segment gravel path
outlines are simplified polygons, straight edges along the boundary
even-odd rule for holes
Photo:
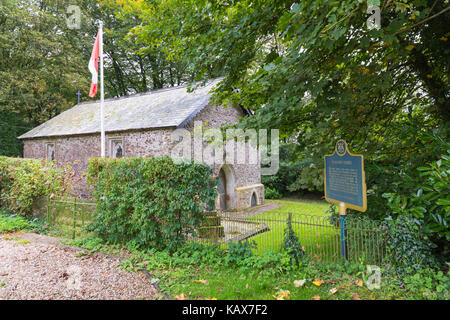
[[[124,271],[117,267],[119,259],[103,255],[79,256],[76,251],[68,247],[61,247],[51,237],[29,234],[24,236],[14,235],[0,235],[0,299],[108,299],[158,299],[162,297],[144,274]]]

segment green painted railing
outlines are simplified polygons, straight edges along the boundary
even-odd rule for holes
[[[328,216],[322,216],[293,213],[262,214],[250,216],[240,213],[220,213],[221,224],[224,228],[225,236],[214,239],[197,239],[198,241],[214,243],[223,243],[241,241],[247,239],[256,243],[255,253],[261,253],[268,249],[278,251],[282,250],[288,220],[290,215],[292,229],[299,240],[300,244],[307,255],[321,261],[334,262],[341,260],[341,242],[340,225],[331,222]],[[367,263],[379,264],[384,260],[386,253],[386,235],[381,224],[348,216],[346,224],[348,256],[349,261],[363,261]]]
[[[48,198],[47,203],[46,221],[52,232],[60,236],[74,239],[78,237],[86,237],[89,233],[85,228],[91,220],[96,208],[96,203],[74,198],[66,198],[54,199]]]
[[[261,253],[269,249],[277,251],[283,250],[284,237],[288,219],[290,219],[292,228],[299,240],[300,244],[307,255],[320,261],[336,262],[341,260],[341,239],[340,226],[337,219],[331,219],[327,216],[312,215],[297,213],[265,213],[253,215],[243,212],[237,213],[228,212],[217,214],[218,219],[214,218],[216,214],[208,213],[209,218],[204,225],[197,230],[197,236],[189,240],[205,243],[221,244],[226,247],[227,243],[247,240],[256,242],[255,253]],[[386,234],[383,230],[382,224],[364,219],[359,219],[349,215],[346,220],[348,260],[376,264],[382,263],[386,255]],[[92,219],[96,209],[95,202],[82,201],[72,198],[64,199],[48,199],[47,214],[47,222],[54,232],[62,236],[69,238],[85,237],[89,234],[85,227]]]

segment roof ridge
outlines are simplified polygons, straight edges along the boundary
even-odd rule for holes
[[[176,90],[186,88],[191,84],[187,83],[186,84],[153,90],[145,92],[137,93],[129,95],[104,99],[105,102],[112,101],[117,101],[129,98],[139,97],[142,96],[154,94],[163,92],[168,91]],[[92,101],[87,101],[81,102],[73,106],[95,103],[100,103],[100,100],[90,100]],[[210,84],[215,81],[221,79],[223,79],[223,77],[218,77],[220,78],[211,79],[207,80],[205,84],[206,85]],[[203,83],[203,81],[198,81],[194,83],[197,84]]]
[[[108,116],[105,120],[105,132],[157,127],[177,127],[182,126],[186,123],[186,119],[190,119],[211,102],[211,88],[218,83],[221,79],[213,79],[203,82],[197,82],[192,84],[194,90],[186,92],[187,85],[166,88],[134,95],[108,99],[105,105]],[[99,108],[99,100],[77,104],[20,136],[19,139],[36,138],[56,135],[61,136],[67,136],[95,131],[100,117],[95,111]],[[161,92],[171,92],[166,94]],[[127,97],[131,99],[126,101]],[[138,99],[135,97],[143,97]]]

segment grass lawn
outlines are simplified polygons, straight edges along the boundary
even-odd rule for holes
[[[303,300],[318,299],[322,300],[397,299],[448,299],[449,280],[447,275],[436,276],[436,270],[425,270],[420,274],[401,279],[382,268],[381,288],[370,290],[367,286],[367,263],[363,261],[330,263],[314,259],[305,260],[300,266],[290,265],[289,258],[285,253],[277,253],[271,250],[255,255],[244,254],[240,251],[234,252],[234,260],[229,260],[232,255],[231,247],[226,250],[219,250],[213,247],[188,246],[172,254],[166,251],[147,250],[136,248],[135,244],[116,245],[108,244],[97,238],[82,238],[67,243],[93,251],[99,251],[127,258],[118,266],[130,272],[146,269],[164,292],[172,299],[176,299],[263,300],[279,299],[288,300]],[[292,210],[306,209],[310,215],[322,218],[326,217],[323,211],[327,208],[327,204],[319,201],[276,201],[286,205],[261,214],[261,219],[275,216],[282,217]],[[29,224],[20,217],[9,217],[0,215],[0,233],[30,228]],[[282,239],[285,221],[281,219],[282,223],[276,228],[272,226],[272,232],[277,233],[279,239]],[[312,232],[315,226],[308,226]],[[304,239],[299,232],[299,238]]]
[[[329,206],[328,202],[317,200],[267,200],[270,202],[282,204],[282,206],[266,212],[255,215],[247,220],[265,224],[269,227],[270,231],[259,234],[250,238],[249,241],[255,241],[257,248],[254,253],[261,253],[270,248],[276,251],[282,251],[283,242],[289,213],[291,213],[291,224],[294,231],[305,251],[310,256],[323,261],[337,261],[341,259],[340,227],[331,223],[326,212]],[[358,222],[358,224],[354,223],[348,230],[348,258],[353,261],[357,261],[363,259],[376,264],[381,262],[384,254],[381,242],[383,238],[369,225],[363,224],[363,222]]]
[[[264,223],[269,227],[270,231],[262,233],[253,237],[249,240],[257,242],[257,252],[261,253],[270,248],[279,251],[282,249],[283,241],[289,213],[292,213],[291,220],[292,227],[300,241],[306,252],[312,255],[323,258],[331,258],[338,255],[339,246],[339,229],[331,225],[325,212],[328,207],[328,203],[321,201],[298,201],[268,200],[271,202],[282,204],[282,206],[266,212],[256,215],[246,220]]]
[[[162,272],[153,271],[155,277],[160,277],[160,285],[163,291],[174,299],[179,299],[184,296],[188,299],[249,300],[272,300],[276,299],[285,300],[309,300],[313,299],[328,300],[355,300],[364,299],[368,300],[383,299],[402,299],[415,298],[411,294],[396,287],[393,281],[384,280],[383,290],[370,290],[364,285],[360,276],[341,273],[326,273],[322,271],[314,271],[310,270],[289,274],[283,274],[271,276],[245,272],[228,268],[220,270],[200,269],[185,269],[181,268]],[[299,286],[300,280],[304,280],[303,286]],[[315,283],[320,284],[318,287]]]

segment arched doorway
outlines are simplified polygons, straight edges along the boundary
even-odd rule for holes
[[[233,210],[236,208],[235,193],[235,179],[233,167],[230,165],[224,165],[219,169],[218,176],[218,194],[219,200],[220,210],[225,211]]]
[[[224,172],[225,171],[221,169],[219,172],[218,181],[219,179],[218,188],[219,200],[220,206],[220,210],[225,211],[226,211],[226,193],[227,195],[226,186],[226,177]]]
[[[257,192],[252,192],[251,201],[251,207],[257,206],[258,204],[256,193]]]

